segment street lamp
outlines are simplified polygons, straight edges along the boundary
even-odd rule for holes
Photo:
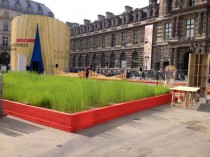
[[[100,61],[100,57],[98,55],[98,73],[99,75],[99,71]]]
[[[145,65],[145,70],[147,70],[147,61],[148,61],[150,57],[148,56],[143,57],[145,58],[146,66]]]

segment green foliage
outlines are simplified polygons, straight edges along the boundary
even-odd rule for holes
[[[70,113],[76,112],[109,105],[111,104],[123,102],[140,99],[148,97],[152,97],[158,95],[169,93],[169,89],[162,86],[151,86],[142,84],[132,83],[125,81],[105,81],[86,79],[74,78],[70,78],[58,76],[44,75],[38,75],[34,73],[21,73],[11,72],[4,75],[4,99],[30,104],[32,105]]]

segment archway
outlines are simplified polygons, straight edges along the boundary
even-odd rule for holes
[[[125,61],[126,61],[126,56],[124,52],[122,54],[121,52],[120,59],[120,68],[124,68],[122,66],[122,62]]]
[[[101,57],[101,68],[105,68],[106,64],[105,63],[105,54],[102,54]]]
[[[73,62],[72,66],[75,67],[76,67],[76,55],[74,55],[73,58]]]
[[[80,54],[79,58],[78,62],[79,60],[78,65],[80,67],[82,67],[82,55]]]
[[[96,69],[97,65],[97,58],[96,54],[94,54],[92,59],[92,63],[93,67],[95,67]]]
[[[7,67],[10,62],[10,56],[7,52],[3,52],[5,53],[0,54],[0,64],[2,65],[6,65]]]
[[[89,66],[89,55],[87,53],[85,60],[85,66]]]
[[[115,56],[113,52],[110,56],[110,63],[109,67],[112,68],[114,68],[115,64]]]
[[[132,57],[132,68],[137,68],[138,66],[138,54],[135,50],[135,52],[133,52]]]
[[[193,53],[191,52],[188,52],[184,54],[183,60],[182,64],[183,62],[183,66],[182,69],[184,70],[188,70],[189,56],[190,53]]]

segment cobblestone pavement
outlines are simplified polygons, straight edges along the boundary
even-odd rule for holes
[[[144,111],[121,118],[75,133],[70,133],[43,126],[16,118],[11,116],[0,118],[0,157],[173,157],[177,156],[182,157],[206,157],[210,156],[210,104],[198,104],[195,106],[186,109],[179,107],[172,107],[168,104],[162,106]]]

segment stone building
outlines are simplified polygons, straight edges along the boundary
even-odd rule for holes
[[[11,22],[13,18],[21,15],[30,14],[42,15],[52,17],[54,18],[54,15],[50,9],[43,4],[28,0],[0,0],[0,65],[5,65],[7,66],[10,62],[10,55],[11,47],[10,43],[11,39]]]
[[[179,72],[183,72],[187,73],[188,65],[188,59],[189,53],[208,53],[210,48],[209,41],[209,35],[210,27],[208,26],[209,16],[208,9],[210,5],[210,0],[149,0],[149,4],[147,7],[134,9],[129,6],[125,6],[125,11],[119,15],[115,15],[110,12],[106,12],[106,16],[98,15],[98,20],[92,22],[85,19],[84,24],[68,23],[71,28],[71,47],[70,68],[81,68],[87,65],[93,65],[99,72],[103,69],[115,70],[125,68],[134,71],[138,71],[140,68],[147,69],[147,60],[149,63],[150,69],[159,70],[163,70],[166,65],[175,65]],[[152,36],[151,45],[151,57],[145,56],[145,44],[147,44],[146,34],[148,34],[146,29],[147,26],[153,26]]]

